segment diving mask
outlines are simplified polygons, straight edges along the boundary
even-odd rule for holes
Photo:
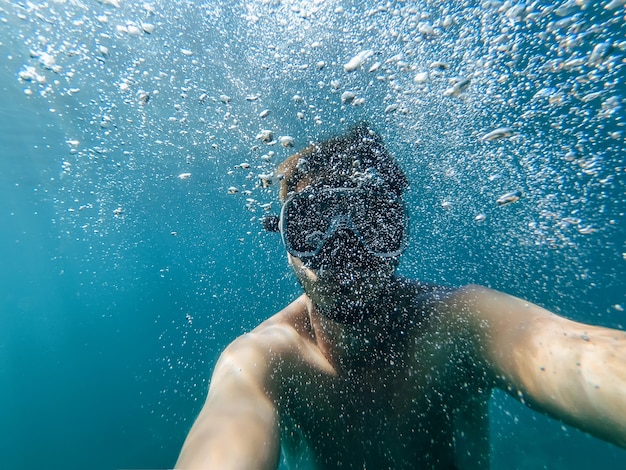
[[[394,258],[400,255],[407,245],[408,219],[402,199],[390,191],[358,186],[354,188],[308,188],[287,198],[282,208],[280,218],[268,219],[263,223],[269,230],[280,231],[284,245],[289,253],[298,258],[312,258],[320,253],[325,243],[340,231],[350,231],[355,235],[366,250],[372,255],[383,258]]]

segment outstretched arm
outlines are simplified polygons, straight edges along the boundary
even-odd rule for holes
[[[269,395],[268,386],[268,367],[264,352],[254,340],[254,334],[250,334],[237,340],[224,351],[215,367],[207,399],[183,446],[176,468],[191,469],[274,469],[278,467],[280,451],[280,435],[276,408]]]
[[[626,447],[626,332],[574,322],[558,316],[536,305],[502,293],[477,286],[463,288],[461,295],[466,312],[470,312],[470,323],[475,336],[479,338],[479,347],[486,366],[496,384],[532,407],[566,423],[619,446]]]

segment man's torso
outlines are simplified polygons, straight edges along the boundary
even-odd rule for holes
[[[442,468],[484,468],[488,467],[487,424],[486,405],[489,394],[482,380],[474,374],[467,354],[463,354],[462,338],[458,338],[447,324],[448,318],[437,318],[437,306],[442,302],[435,302],[421,321],[401,324],[393,341],[384,351],[380,348],[364,349],[361,362],[339,372],[335,366],[319,367],[326,360],[310,335],[302,335],[307,353],[290,355],[284,359],[291,364],[285,364],[275,400],[280,414],[283,447],[289,460],[298,461],[298,455],[306,455],[313,468]],[[299,315],[307,315],[303,310],[282,322],[303,325]]]

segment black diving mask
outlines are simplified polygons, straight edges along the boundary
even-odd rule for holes
[[[265,228],[272,231],[280,231],[286,250],[292,255],[301,259],[310,259],[321,253],[325,243],[341,231],[348,231],[353,233],[368,253],[380,258],[397,258],[407,246],[408,220],[405,206],[401,198],[390,191],[359,186],[354,188],[308,188],[287,198],[282,208],[280,216],[264,221]]]

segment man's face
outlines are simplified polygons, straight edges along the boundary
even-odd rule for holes
[[[286,201],[281,216],[281,229],[288,252],[289,262],[301,284],[316,306],[343,323],[350,321],[349,317],[359,311],[363,312],[380,300],[380,294],[387,290],[393,277],[398,257],[404,247],[405,217],[404,207],[398,197],[388,192],[358,188],[306,189]]]

